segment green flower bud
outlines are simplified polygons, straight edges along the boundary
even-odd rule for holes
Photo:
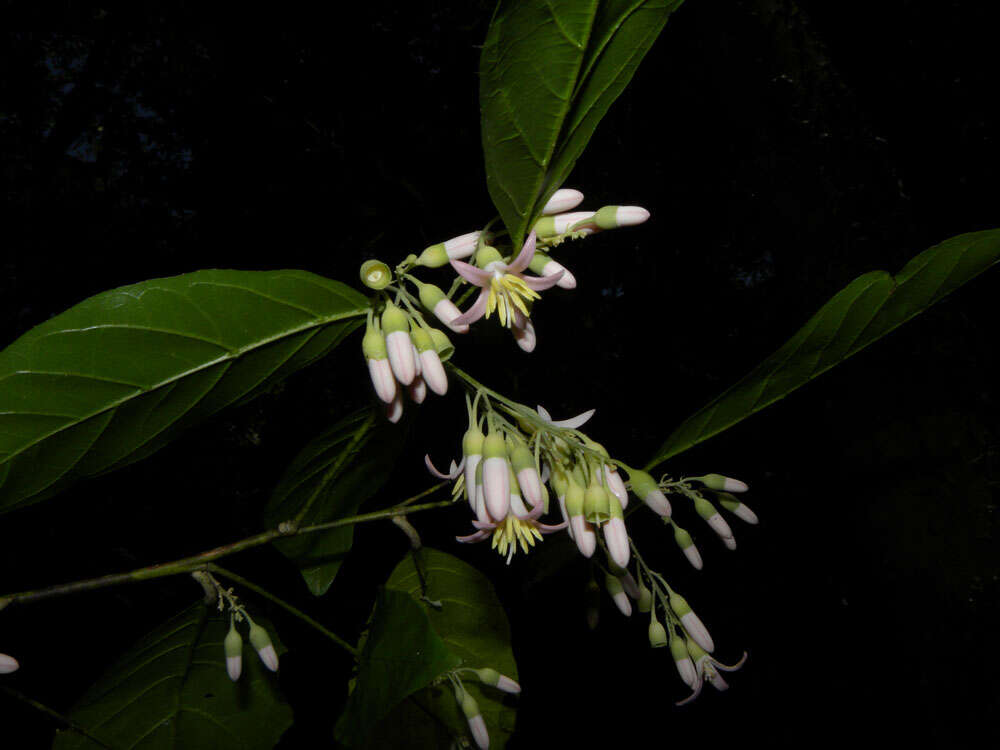
[[[611,504],[606,490],[598,484],[594,483],[587,488],[584,497],[584,513],[587,521],[598,524],[603,523],[611,518]],[[618,508],[620,514],[620,504]]]
[[[480,681],[485,684],[496,686],[499,682],[501,675],[497,670],[490,668],[483,668],[474,671]]]
[[[430,331],[430,335],[435,348],[442,362],[446,361],[451,357],[455,350],[454,346],[445,333],[433,327]]]
[[[436,306],[439,302],[447,297],[443,290],[432,284],[419,282],[419,288],[418,294],[421,302],[428,310],[433,312]]]
[[[421,352],[435,349],[429,330],[424,329],[418,325],[413,325],[410,334],[411,339],[419,352]]]
[[[739,480],[713,473],[698,477],[691,478],[700,482],[710,489],[718,491],[735,492],[745,492],[748,488],[746,484]]]
[[[278,670],[278,658],[273,646],[270,638],[266,630],[255,623],[251,623],[249,633],[249,637],[251,644],[257,652],[261,660],[269,670],[274,671]]]
[[[568,487],[568,480],[565,474],[560,467],[557,466],[552,468],[550,479],[550,483],[557,495],[565,497]]]
[[[633,469],[629,471],[629,479],[633,490],[638,497],[644,500],[648,494],[659,489],[659,485],[651,475],[641,470]]]
[[[448,264],[449,260],[446,248],[444,243],[439,243],[425,248],[416,261],[417,265],[430,268],[434,268],[441,267]]]
[[[675,662],[680,662],[689,657],[689,653],[683,638],[676,637],[671,640],[669,644],[672,656]]]
[[[383,334],[373,325],[368,324],[362,343],[363,353],[366,359],[386,359],[388,355]]]
[[[640,584],[639,591],[639,596],[637,606],[640,612],[647,613],[651,611],[653,603],[653,597],[652,593],[644,584]]]
[[[717,509],[707,500],[699,496],[694,501],[694,506],[696,511],[703,519],[707,520],[718,513]]]
[[[360,273],[361,280],[364,285],[374,290],[381,290],[387,287],[392,281],[392,272],[386,264],[378,260],[373,259],[364,262],[361,266]]]
[[[519,471],[535,467],[534,455],[528,448],[524,441],[515,436],[508,436],[508,449],[511,462],[515,471]]]
[[[663,625],[658,620],[652,619],[648,629],[648,636],[651,648],[658,648],[668,645],[668,639],[666,631]]]
[[[674,592],[669,595],[669,603],[671,608],[678,617],[678,618],[682,618],[693,611],[684,598],[680,595]]]
[[[235,626],[235,623],[231,621],[231,626],[227,635],[224,640],[224,651],[226,659],[227,672],[231,680],[235,681],[239,678],[242,668],[242,653],[243,641]]]

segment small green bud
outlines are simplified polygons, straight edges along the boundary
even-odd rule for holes
[[[652,593],[644,584],[640,584],[639,591],[639,596],[637,606],[640,612],[647,613],[651,611],[653,603],[653,597]]]
[[[605,206],[600,209],[594,214],[593,221],[596,225],[602,229],[612,229],[618,227],[617,214],[617,206]]]
[[[266,630],[255,623],[251,623],[249,633],[249,637],[251,644],[258,654],[265,666],[272,671],[278,670],[278,658],[273,646],[270,638]]]
[[[383,262],[378,260],[373,259],[364,262],[361,266],[360,273],[361,280],[364,285],[374,290],[381,290],[387,287],[392,281],[392,273],[389,267]]]
[[[410,327],[408,317],[405,312],[392,302],[390,300],[386,305],[381,317],[381,323],[384,334],[388,336],[390,334],[398,331],[409,332]]]
[[[744,482],[718,474],[713,473],[698,477],[691,478],[699,481],[708,488],[716,491],[737,492],[745,492],[748,488]]]
[[[683,551],[694,544],[692,537],[686,530],[674,524],[674,537],[677,544]]]
[[[619,578],[611,574],[605,574],[605,585],[608,592],[612,597],[624,593],[624,589]]]
[[[481,683],[496,686],[499,682],[501,675],[497,670],[490,668],[483,668],[474,671]]]
[[[430,333],[434,347],[442,362],[446,361],[451,357],[455,350],[454,346],[450,341],[446,334],[435,328],[431,328]]]
[[[446,294],[438,287],[432,284],[426,283],[420,283],[418,292],[421,303],[429,310],[433,312],[436,306],[441,300],[446,298]]]
[[[629,471],[629,479],[633,490],[638,497],[644,500],[648,494],[659,489],[659,485],[651,475],[641,470],[634,469]]]
[[[552,470],[550,478],[550,483],[558,496],[565,497],[568,487],[568,480],[565,474],[560,467],[556,466]]]
[[[648,629],[648,636],[651,648],[658,648],[668,645],[668,639],[666,631],[663,625],[658,620],[652,619]]]
[[[718,513],[717,509],[707,500],[699,496],[694,501],[694,507],[699,516],[706,520],[712,517]]]
[[[242,651],[243,641],[235,626],[235,623],[231,621],[231,626],[227,635],[224,640],[224,651],[226,659],[227,672],[231,680],[235,681],[239,678],[242,668]]]
[[[449,260],[446,248],[444,243],[438,243],[424,249],[416,261],[416,264],[424,267],[433,268],[441,267],[448,264]]]

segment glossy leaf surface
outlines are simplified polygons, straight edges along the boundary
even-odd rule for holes
[[[70,718],[111,747],[139,750],[187,750],[191,748],[212,748],[216,750],[263,750],[272,748],[292,722],[292,711],[277,692],[277,676],[264,668],[248,642],[244,643],[242,676],[234,683],[227,676],[223,642],[229,628],[229,616],[199,601],[139,641],[88,691],[70,713]],[[60,731],[55,739],[54,750],[95,750],[101,746],[76,732]],[[266,624],[277,652],[284,651],[272,628]]]
[[[303,271],[251,271],[207,270],[125,286],[96,295],[24,334],[0,353],[0,510],[7,510],[48,497],[77,479],[113,470],[153,453],[187,427],[233,403],[255,395],[328,352],[360,324],[367,299],[343,284]]]
[[[745,377],[681,424],[661,447],[650,466],[674,456],[734,425],[785,396],[877,340],[926,309],[1000,260],[1000,230],[986,230],[953,237],[917,255],[895,277],[884,271],[870,272],[856,279],[824,305],[788,342]]]
[[[520,245],[529,227],[553,192],[563,184],[610,105],[622,92],[669,17],[683,0],[504,0],[497,6],[482,52],[480,66],[480,102],[482,117],[482,135],[488,190],[516,246]]]
[[[346,417],[306,446],[292,462],[272,494],[265,512],[265,526],[271,528],[283,521],[294,519],[302,508],[309,507],[302,520],[303,525],[324,523],[355,514],[362,503],[374,495],[386,483],[408,434],[403,424],[391,424],[376,409],[368,408]],[[300,570],[311,591],[318,596],[324,594],[332,583],[353,543],[353,525],[280,540],[274,543]]]

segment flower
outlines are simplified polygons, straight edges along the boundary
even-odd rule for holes
[[[537,292],[550,288],[557,283],[562,276],[562,271],[543,277],[524,276],[523,272],[528,266],[534,255],[536,243],[536,234],[531,232],[516,258],[510,263],[505,263],[495,248],[487,246],[477,255],[477,261],[482,267],[477,267],[463,261],[451,259],[451,264],[458,274],[472,284],[482,289],[475,303],[463,315],[451,321],[452,325],[471,324],[484,316],[488,317],[496,310],[503,326],[510,327],[515,324],[515,311],[520,311],[526,320],[529,315],[528,303],[540,298]]]
[[[255,623],[250,622],[249,637],[251,644],[257,652],[263,664],[271,671],[277,671],[279,660],[270,638],[266,630]]]
[[[686,699],[680,701],[675,705],[683,705],[689,703],[699,696],[706,681],[719,691],[726,691],[729,686],[718,670],[729,672],[735,671],[741,668],[748,657],[746,651],[735,665],[725,665],[708,654],[696,642],[690,641],[686,645],[687,650],[694,663],[694,670],[693,684],[689,683],[693,690],[692,694]],[[690,674],[690,667],[686,667],[686,672]]]
[[[228,675],[232,681],[236,681],[240,677],[242,669],[242,649],[243,641],[236,628],[235,622],[231,620],[231,626],[227,635],[224,640],[224,650]]]

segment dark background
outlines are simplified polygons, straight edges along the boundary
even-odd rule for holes
[[[830,296],[866,270],[898,270],[910,256],[952,235],[997,226],[996,43],[981,2],[691,1],[680,9],[595,137],[568,184],[587,193],[587,206],[637,203],[653,212],[648,224],[573,244],[562,256],[581,282],[575,292],[550,291],[536,309],[539,349],[526,356],[490,324],[462,343],[456,361],[489,384],[560,416],[597,406],[590,433],[627,462],[645,462],[674,426],[779,346]],[[624,621],[605,599],[599,631],[588,633],[584,620],[585,563],[551,571],[561,541],[507,568],[484,546],[457,549],[450,537],[468,528],[464,509],[414,518],[426,542],[460,554],[491,575],[509,608],[523,689],[514,746],[630,744],[652,730],[655,743],[819,745],[870,740],[933,748],[996,740],[1000,553],[997,549],[998,426],[997,274],[993,271],[829,375],[665,467],[675,473],[722,472],[748,480],[760,527],[735,526],[740,550],[731,554],[687,513],[707,564],[693,573],[649,513],[630,521],[635,540],[710,625],[723,661],[751,652],[731,691],[674,709],[686,692],[667,653],[647,649],[644,620]],[[0,345],[93,293],[122,284],[209,267],[303,268],[353,283],[360,261],[377,255],[390,261],[483,224],[491,215],[479,144],[476,68],[491,6],[466,2],[371,2],[318,33],[181,33],[153,3],[143,6],[143,32],[114,32],[109,13],[83,16],[79,33],[7,33],[0,48],[0,137],[5,205],[0,252]],[[357,342],[349,342],[328,359],[292,377],[284,389],[218,416],[148,460],[3,518],[0,528],[0,591],[22,590],[176,558],[255,532],[268,493],[295,452],[339,415],[370,398]],[[201,594],[192,582],[178,577],[0,612],[0,646],[23,663],[4,683],[64,712],[117,652]],[[387,524],[358,528],[356,549],[328,596],[314,601],[281,555],[265,547],[230,560],[232,567],[302,606],[352,639],[370,610],[373,592],[407,548],[401,534]],[[251,605],[271,614],[289,646],[280,677],[298,718],[280,747],[323,747],[345,692],[349,661],[315,634],[250,597]],[[420,458],[453,454],[464,426],[460,398],[425,402],[409,449],[377,506],[427,486]],[[0,695],[1,726],[14,747],[47,747],[53,728],[44,717]]]

